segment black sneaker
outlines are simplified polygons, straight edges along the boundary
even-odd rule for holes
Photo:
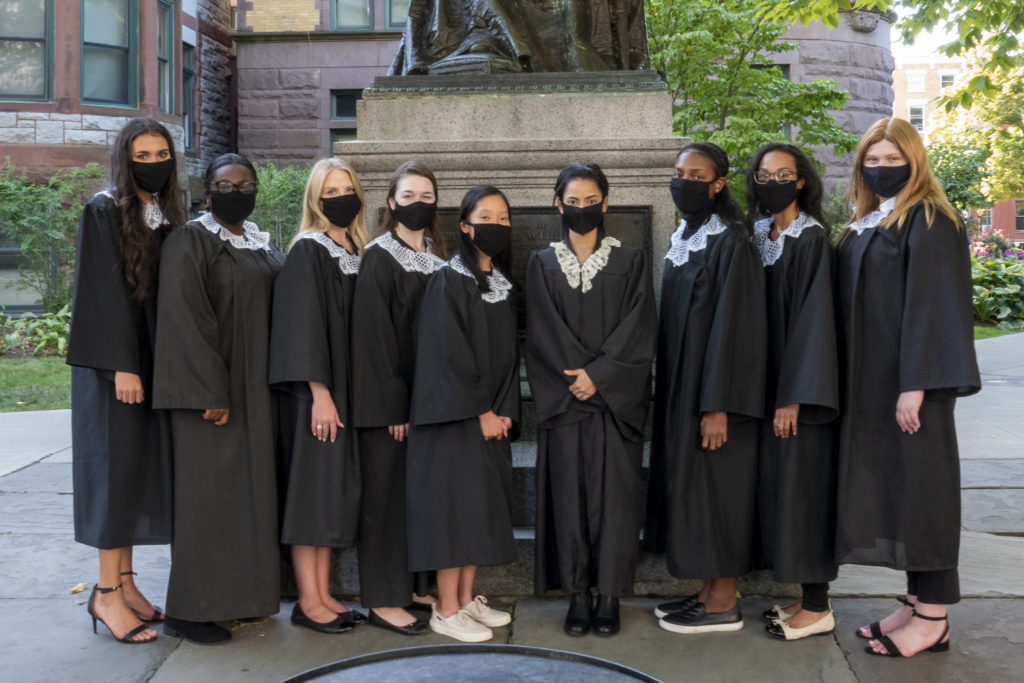
[[[727,612],[707,613],[704,605],[698,602],[689,611],[672,613],[661,619],[658,624],[663,629],[682,634],[689,634],[726,631],[737,631],[743,629],[743,622],[742,613],[738,605]]]
[[[696,593],[679,600],[659,604],[654,609],[655,616],[661,619],[672,613],[683,612],[688,610],[698,603],[698,594]]]

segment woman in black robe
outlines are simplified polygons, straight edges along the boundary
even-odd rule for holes
[[[838,414],[838,375],[832,279],[833,254],[821,208],[823,185],[809,158],[794,145],[773,143],[758,150],[750,160],[747,182],[747,203],[754,226],[753,242],[760,253],[765,275],[768,356],[765,401],[765,420],[761,423],[758,492],[762,550],[777,582],[802,583],[802,600],[785,608],[775,606],[764,615],[772,621],[766,627],[771,635],[788,641],[833,632],[835,622],[828,598],[828,583],[838,575],[834,557],[836,483],[835,420]]]
[[[302,222],[275,285],[270,354],[269,382],[279,393],[279,421],[284,497],[282,543],[290,545],[299,595],[290,619],[295,624],[326,633],[344,633],[365,618],[331,597],[329,582],[332,549],[353,546],[358,530],[360,484],[355,430],[351,428],[351,391],[349,351],[352,303],[361,252],[366,243],[362,190],[357,174],[349,164],[335,157],[314,163],[306,186]]]
[[[404,607],[412,600],[417,607],[430,608],[426,574],[415,577],[409,570],[406,535],[406,441],[415,361],[420,302],[430,276],[445,264],[436,216],[437,186],[433,172],[417,162],[408,162],[397,168],[389,183],[382,234],[369,244],[362,259],[353,302],[351,356],[354,387],[353,422],[357,429],[362,487],[358,553],[362,605],[370,609],[369,624],[407,635],[425,635],[429,630],[426,622],[411,615]]]
[[[228,641],[231,632],[212,622],[274,614],[279,610],[279,542],[277,505],[275,407],[267,379],[273,282],[285,259],[267,234],[246,219],[253,209],[258,188],[254,166],[237,154],[218,156],[208,168],[203,182],[210,211],[172,233],[162,248],[155,374],[155,407],[170,410],[174,451],[174,529],[165,632],[200,644]]]
[[[511,519],[511,441],[517,438],[519,426],[519,366],[514,302],[511,284],[503,273],[509,272],[511,230],[509,206],[502,192],[491,186],[477,186],[465,194],[460,211],[461,246],[457,254],[431,278],[423,297],[411,411],[407,482],[409,565],[413,571],[437,570],[438,599],[429,622],[431,630],[468,643],[491,639],[491,628],[510,623],[511,614],[488,607],[486,598],[472,595],[477,565],[501,565],[517,559]]]
[[[883,620],[857,630],[858,637],[871,638],[868,653],[892,656],[911,656],[924,649],[947,651],[950,639],[945,609],[959,601],[958,556],[960,533],[959,463],[954,418],[955,399],[981,390],[973,340],[972,282],[968,243],[959,218],[930,169],[920,135],[908,122],[898,119],[881,119],[866,132],[858,147],[849,195],[853,218],[838,247],[837,297],[843,384],[843,413],[840,430],[836,556],[839,562],[884,566],[907,571],[908,587],[905,606]]]
[[[562,170],[555,187],[556,203],[562,218],[562,240],[532,254],[527,269],[526,368],[539,418],[536,485],[535,592],[540,595],[558,584],[571,596],[564,628],[569,635],[582,636],[593,628],[596,635],[614,635],[619,629],[618,597],[632,593],[642,520],[642,462],[644,429],[650,400],[650,372],[656,334],[656,315],[652,285],[643,252],[604,234],[603,220],[608,204],[608,181],[598,166],[576,163]],[[596,584],[599,602],[593,616],[590,586]]]
[[[160,622],[164,614],[141,594],[133,582],[132,546],[171,542],[171,468],[170,434],[165,415],[154,411],[151,402],[159,248],[168,231],[184,222],[184,213],[178,199],[177,160],[171,135],[160,122],[143,118],[130,120],[119,133],[111,151],[111,188],[96,195],[86,204],[79,226],[71,326],[67,362],[72,367],[72,440],[75,540],[99,549],[99,579],[90,597],[88,609],[94,624],[100,619],[121,642],[147,642],[156,638],[158,633],[142,624]]]
[[[661,604],[655,610],[660,627],[680,633],[739,630],[744,623],[736,599],[737,577],[755,568],[757,450],[758,421],[763,415],[766,347],[763,271],[739,209],[725,185],[730,163],[724,151],[709,142],[685,146],[678,156],[670,189],[683,219],[673,235],[664,269],[657,351],[654,418],[647,519],[644,531],[644,548],[667,552],[668,570],[675,577],[706,579],[701,591],[684,599]]]

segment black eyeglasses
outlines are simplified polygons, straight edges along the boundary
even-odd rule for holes
[[[209,187],[213,190],[220,193],[229,193],[236,190],[244,194],[255,194],[258,190],[258,182],[249,180],[236,184],[226,180],[221,180],[210,183]]]
[[[798,179],[796,172],[789,169],[781,169],[774,174],[762,169],[757,172],[754,177],[755,182],[761,184],[765,184],[774,179],[781,183],[787,183],[792,182]]]

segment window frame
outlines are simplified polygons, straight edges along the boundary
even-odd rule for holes
[[[79,55],[79,77],[80,99],[82,103],[87,105],[126,108],[138,108],[138,4],[130,0],[126,0],[128,44],[127,48],[97,43],[88,43],[88,45],[105,48],[112,48],[125,51],[128,56],[128,60],[125,77],[126,81],[126,102],[121,102],[108,100],[88,99],[84,94],[85,62],[85,49],[87,45],[85,38],[86,4],[89,0],[80,0]]]
[[[349,26],[339,26],[338,21],[338,6],[339,0],[330,0],[330,18],[332,31],[347,32],[366,32],[373,31],[375,27],[375,4],[374,0],[362,0],[367,3],[368,12],[367,25],[357,27]]]
[[[194,99],[195,77],[194,62],[195,46],[182,42],[182,124],[184,132],[184,151],[194,151],[195,122],[194,111],[195,103]],[[189,59],[186,59],[186,50],[188,51]]]
[[[927,86],[927,70],[921,69],[905,69],[906,83],[906,92],[911,93],[922,93],[926,92]],[[919,84],[919,87],[912,87],[912,83]],[[912,79],[911,74],[914,75]]]
[[[158,81],[158,112],[169,114],[173,114],[175,109],[175,83],[176,79],[174,58],[176,42],[175,38],[176,28],[174,13],[175,0],[158,0],[157,5],[158,36],[157,47]],[[159,53],[159,32],[161,28],[168,32],[165,42],[168,51],[166,57]],[[159,11],[164,9],[166,13],[163,27],[160,26]],[[161,82],[165,71],[162,67],[166,62],[166,76],[168,83]],[[163,101],[166,94],[167,101],[165,105]]]
[[[945,89],[951,87],[955,84],[957,73],[952,71],[941,71],[939,74],[939,86],[940,92]],[[948,85],[943,85],[943,79],[947,78],[951,79]]]
[[[1015,224],[1015,232],[1024,232],[1024,200],[1020,199],[1014,200]]]
[[[32,38],[28,39],[11,36],[0,36],[0,41],[11,42],[43,42],[44,76],[43,92],[40,96],[17,94],[8,94],[0,93],[0,102],[48,102],[54,100],[54,65],[55,41],[54,0],[44,0],[43,4],[44,12],[44,35],[42,39]]]
[[[907,120],[917,131],[923,135],[926,131],[927,117],[927,103],[922,100],[907,101]],[[920,109],[920,129],[915,125],[913,120],[914,116],[912,112],[915,109]]]
[[[393,30],[403,30],[407,22],[408,13],[405,17],[403,17],[400,23],[396,23],[392,13],[394,0],[383,0],[386,8],[386,28]]]

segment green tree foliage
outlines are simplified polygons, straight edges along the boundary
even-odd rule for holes
[[[786,140],[792,130],[794,143],[810,152],[813,146],[831,147],[838,156],[854,148],[858,139],[838,126],[829,111],[842,109],[849,95],[832,79],[820,79],[799,83],[788,80],[772,60],[772,55],[797,49],[795,44],[780,41],[790,24],[772,17],[792,18],[794,14],[767,14],[778,4],[759,0],[648,0],[647,23],[652,66],[665,72],[675,104],[673,124],[678,134],[717,144],[740,162],[765,143]]]
[[[991,206],[982,192],[982,185],[989,176],[986,163],[991,154],[988,149],[950,142],[937,142],[929,145],[928,152],[929,166],[933,172],[943,185],[949,200],[957,210],[963,213],[970,209],[985,208]]]
[[[310,167],[290,166],[279,168],[271,161],[263,165],[256,165],[259,187],[255,210],[249,219],[255,223],[263,230],[268,231],[273,239],[281,249],[285,249],[299,228],[302,213],[305,184],[309,175]]]
[[[80,168],[64,169],[44,184],[31,182],[22,174],[18,175],[8,159],[6,165],[0,173],[0,229],[19,246],[24,260],[19,269],[19,277],[14,286],[40,292],[42,306],[48,313],[57,313],[70,303],[73,281],[73,271],[78,223],[84,205],[101,183],[105,173],[96,162]]]

